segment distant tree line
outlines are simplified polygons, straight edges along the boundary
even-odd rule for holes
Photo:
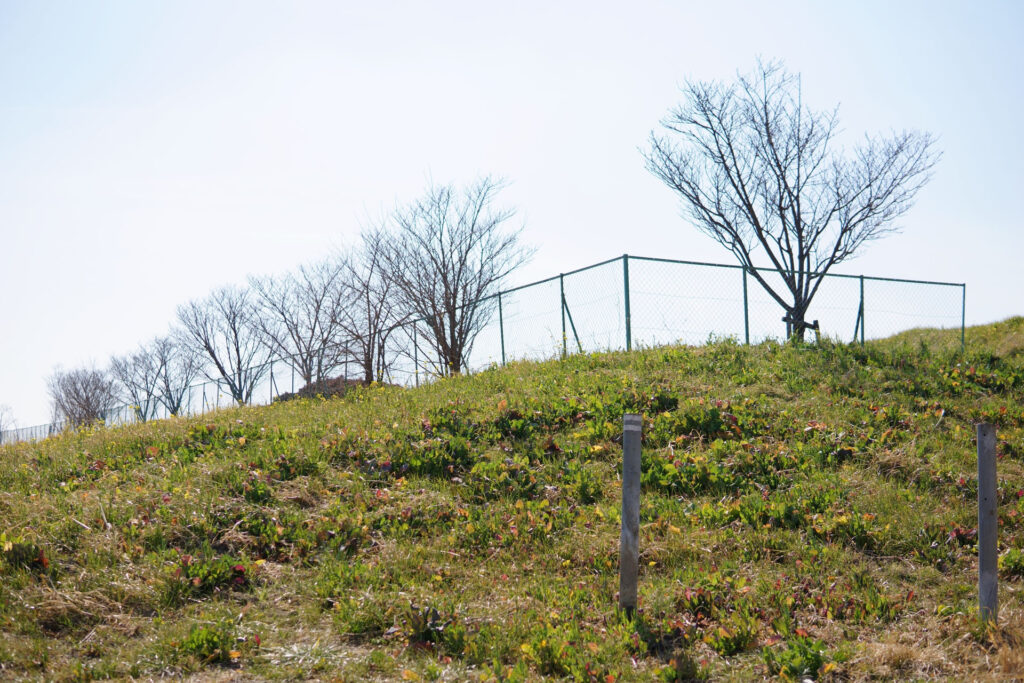
[[[152,420],[162,411],[175,416],[188,409],[188,388],[199,379],[218,382],[238,404],[248,404],[275,360],[285,361],[308,388],[316,388],[335,376],[345,363],[358,367],[358,380],[364,383],[389,381],[395,363],[412,355],[408,340],[413,333],[422,345],[421,367],[437,377],[463,373],[476,338],[493,311],[492,297],[505,277],[529,259],[533,250],[520,244],[520,230],[506,228],[515,211],[496,205],[504,181],[485,176],[467,186],[431,186],[418,200],[400,206],[363,230],[355,243],[333,255],[279,276],[250,277],[245,286],[226,286],[180,306],[170,331],[126,354],[112,357],[107,368],[57,369],[47,382],[55,419],[76,426],[104,419],[119,406],[129,405],[138,421]]]

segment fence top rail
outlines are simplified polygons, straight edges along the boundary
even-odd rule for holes
[[[965,283],[896,278],[838,273],[824,273],[822,277],[833,278],[860,279],[878,281],[914,284],[959,287],[965,287]],[[741,265],[696,261],[628,255],[631,260],[720,268],[735,269],[747,269]],[[764,272],[784,273],[793,271],[768,267],[756,267],[752,269]],[[596,265],[603,265],[608,262],[604,262]],[[531,285],[523,285],[527,287]]]
[[[574,275],[622,260],[623,256],[620,256],[589,265],[540,280],[517,286],[483,298],[479,301],[495,298],[499,294],[509,294],[538,285],[544,284],[555,281],[562,277]],[[630,255],[629,258],[635,258]]]

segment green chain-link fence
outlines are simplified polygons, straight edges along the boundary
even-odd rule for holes
[[[742,266],[623,255],[618,258],[499,293],[499,309],[478,336],[469,365],[473,370],[518,359],[543,359],[571,353],[629,349],[675,343],[700,344],[711,338],[732,337],[745,344],[786,337],[785,311]],[[965,284],[827,273],[806,314],[806,322],[817,321],[821,337],[860,342],[917,327],[956,328],[963,335],[965,319]],[[760,275],[784,292],[780,272],[770,269],[758,269]]]

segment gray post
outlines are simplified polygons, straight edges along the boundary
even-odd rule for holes
[[[638,567],[639,563],[639,521],[641,465],[641,442],[642,420],[640,415],[626,413],[623,418],[623,450],[622,505],[619,565],[620,563],[619,607],[631,616],[635,611],[637,604]]]
[[[979,564],[979,614],[982,620],[996,622],[998,608],[997,592],[998,584],[997,555],[998,534],[996,456],[996,430],[994,425],[981,423],[977,425],[978,485],[978,542]]]

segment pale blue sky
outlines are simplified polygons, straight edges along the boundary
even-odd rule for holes
[[[532,280],[623,253],[730,262],[730,255],[684,223],[673,195],[646,171],[638,149],[688,78],[728,78],[753,66],[757,56],[782,59],[802,76],[804,99],[817,107],[840,103],[843,128],[852,135],[913,127],[936,133],[945,156],[897,236],[875,243],[838,271],[968,282],[968,323],[1022,314],[1021,135],[1024,5],[1016,2],[630,2],[372,2],[68,2],[0,0],[0,291],[4,292],[0,332],[0,404],[10,405],[21,426],[48,420],[45,380],[56,365],[101,364],[166,329],[178,304],[251,274],[284,270],[325,253],[357,233],[361,218],[420,193],[428,179],[466,182],[479,173],[501,174],[512,182],[502,197],[515,207],[538,256],[513,282]]]

